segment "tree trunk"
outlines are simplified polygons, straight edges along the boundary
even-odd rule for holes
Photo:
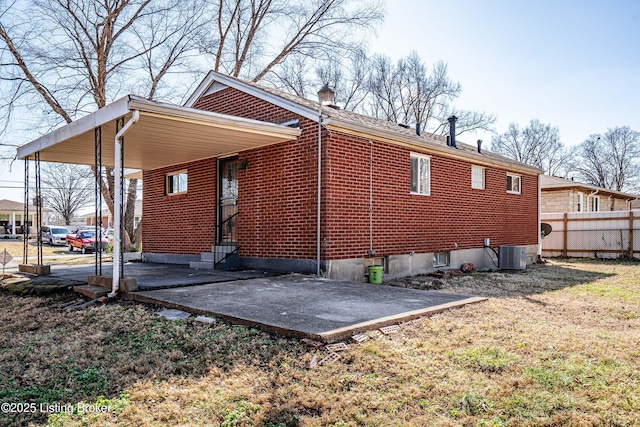
[[[127,237],[125,241],[125,248],[127,251],[130,249],[131,243],[130,236],[134,236],[135,203],[137,198],[137,179],[130,179],[129,184],[127,189],[126,208],[124,214],[124,223],[125,233]]]
[[[142,249],[142,226],[143,220],[141,217],[141,220],[135,230],[134,235],[134,240],[135,246],[140,247],[138,248]]]

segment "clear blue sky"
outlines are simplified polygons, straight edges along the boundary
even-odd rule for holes
[[[481,110],[497,114],[496,129],[503,133],[512,121],[524,126],[533,118],[559,127],[562,141],[567,145],[579,144],[590,134],[604,132],[609,127],[626,125],[640,131],[640,0],[577,1],[519,0],[486,1],[478,0],[388,0],[386,21],[371,40],[369,49],[397,59],[416,50],[428,66],[439,59],[448,63],[451,78],[462,84],[462,94],[455,104],[460,109]],[[11,175],[5,164],[0,165],[0,180],[23,180],[23,162],[16,162]],[[0,198],[22,200],[22,189],[11,190],[2,188]],[[488,134],[462,135],[461,140],[473,144],[479,137],[487,143],[492,139]]]
[[[396,59],[415,49],[428,66],[439,59],[449,64],[450,77],[462,84],[462,94],[455,104],[458,108],[487,111],[497,115],[496,129],[503,133],[512,121],[524,127],[533,117],[559,127],[563,143],[570,146],[580,143],[590,134],[604,132],[609,127],[626,125],[640,131],[640,0],[581,1],[513,0],[493,1],[471,0],[389,0],[385,23],[370,46],[371,50],[384,53]],[[488,142],[491,135],[461,135],[465,142],[474,143],[478,137]]]

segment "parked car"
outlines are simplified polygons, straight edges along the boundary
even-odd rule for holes
[[[64,227],[54,226],[44,226],[41,228],[42,232],[42,239],[43,243],[48,243],[52,246],[57,245],[66,245],[66,236],[71,233],[69,229]]]
[[[72,234],[74,234],[78,232],[79,231],[90,231],[97,232],[99,229],[99,227],[95,226],[89,226],[83,225],[85,226],[77,226],[73,229]],[[106,229],[102,228],[102,232],[104,235],[105,230]]]
[[[102,238],[98,244],[95,230],[86,230],[80,229],[74,234],[68,234],[66,237],[66,242],[70,252],[74,250],[74,248],[79,249],[83,254],[97,250],[104,251],[107,246],[108,242],[106,238]]]

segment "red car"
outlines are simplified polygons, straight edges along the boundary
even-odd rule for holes
[[[103,237],[99,245],[96,245],[96,230],[84,230],[80,229],[74,234],[68,234],[66,237],[66,242],[70,252],[75,248],[79,249],[84,254],[88,252],[92,252],[96,250],[96,246],[99,246],[99,250],[104,251],[109,241]]]

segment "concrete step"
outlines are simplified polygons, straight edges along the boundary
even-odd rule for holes
[[[212,261],[210,262],[197,261],[193,261],[189,263],[190,268],[201,269],[213,269],[214,265]]]
[[[76,292],[80,293],[88,298],[93,299],[99,298],[108,295],[109,291],[103,287],[91,285],[82,285],[78,286],[74,286],[73,289]]]
[[[212,254],[213,252],[224,253],[230,253],[234,251],[238,248],[238,244],[236,243],[232,243],[228,244],[212,246],[211,250]]]
[[[205,262],[209,262],[213,263],[215,254],[212,252],[206,252],[200,254],[200,261]]]

